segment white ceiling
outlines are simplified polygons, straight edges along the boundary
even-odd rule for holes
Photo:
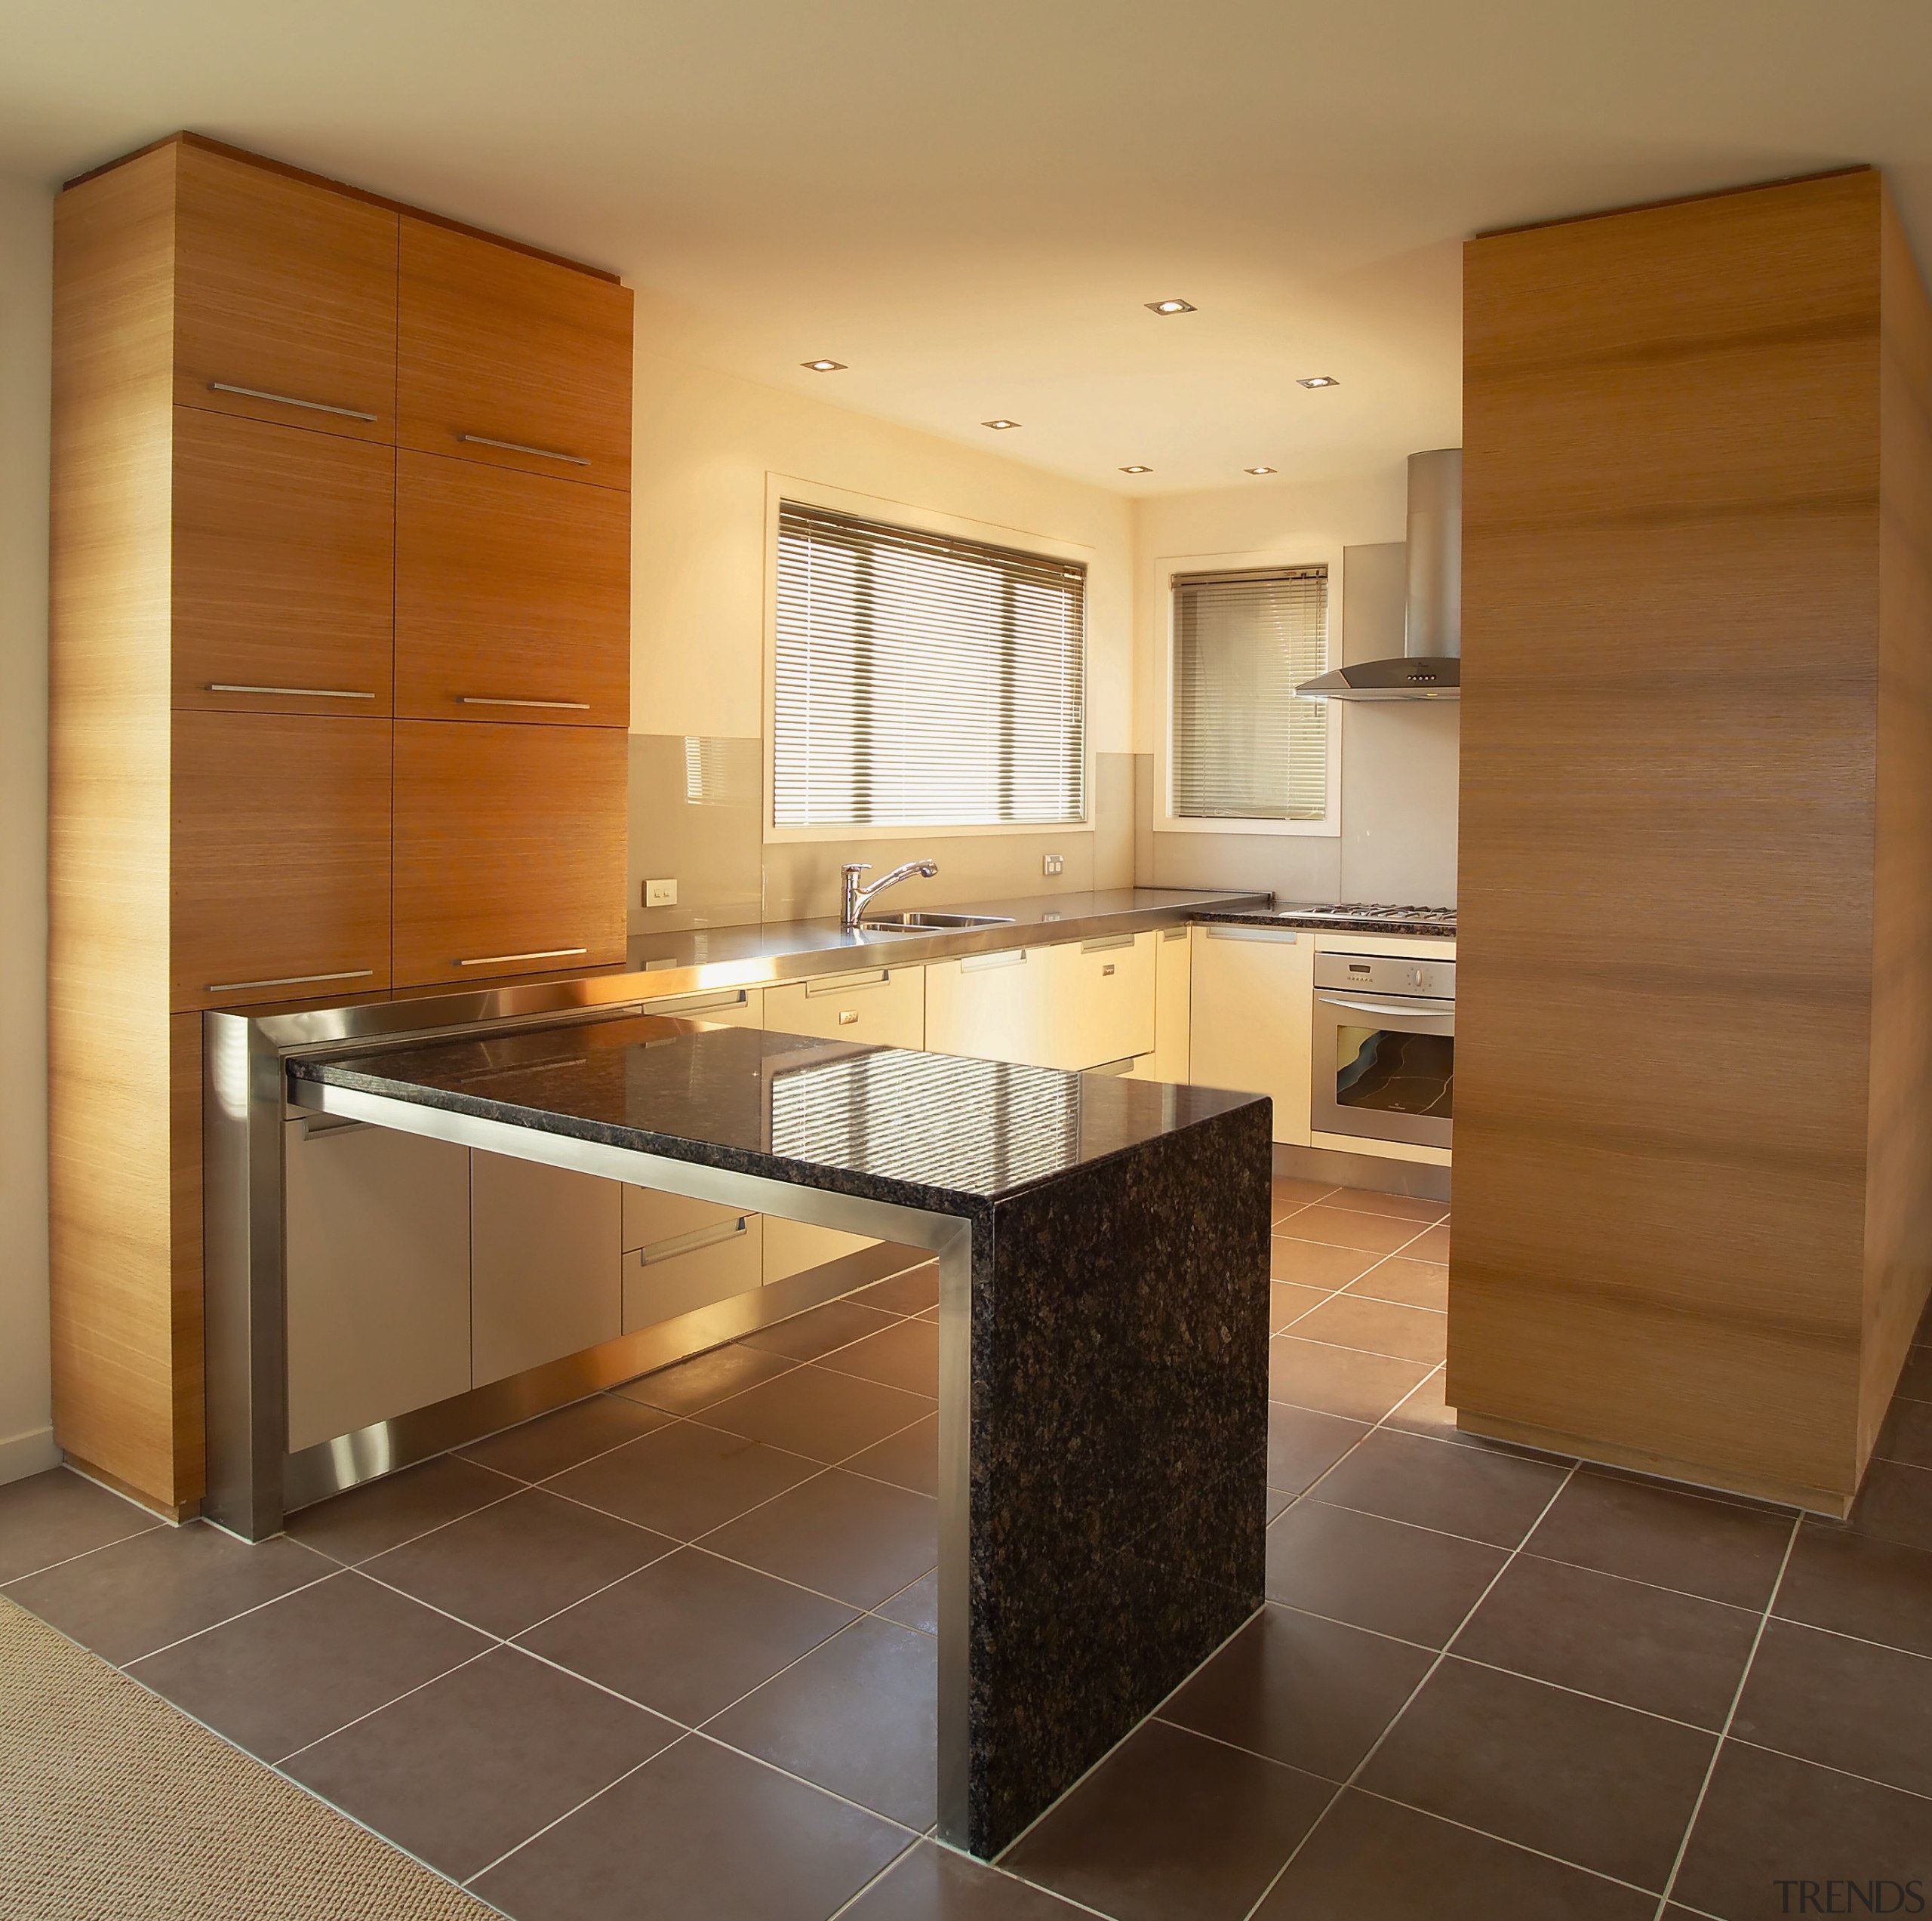
[[[1932,261],[1932,7],[1924,0],[9,0],[0,40],[0,170],[54,181],[183,125],[619,269],[638,291],[639,343],[1136,493],[1235,485],[1259,463],[1295,479],[1364,473],[1459,436],[1458,242],[1483,228],[1870,160],[1889,169],[1924,260]],[[1141,303],[1173,294],[1200,310],[1161,320]],[[796,363],[820,354],[851,363],[849,372],[812,376]],[[977,423],[1003,414],[1023,426],[995,437]],[[1325,393],[1294,384],[1314,373],[1340,379]]]

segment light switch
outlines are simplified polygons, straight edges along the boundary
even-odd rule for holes
[[[675,879],[646,879],[645,885],[645,906],[648,908],[676,905],[678,885]]]
[[[1063,857],[1059,853],[1048,853],[1043,857],[1043,873],[1048,876],[1061,876],[1063,871]]]

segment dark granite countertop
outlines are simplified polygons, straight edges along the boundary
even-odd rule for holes
[[[893,1048],[870,1047],[645,1015],[288,1063],[291,1076],[698,1164],[943,1212],[964,1212],[1132,1150],[1235,1109],[1261,1104],[1255,1096]]]
[[[1189,911],[1186,919],[1194,922],[1291,928],[1397,937],[1454,940],[1457,931],[1454,922],[1400,918],[1358,918],[1312,911],[1320,903],[1290,903],[1248,904],[1211,903]]]

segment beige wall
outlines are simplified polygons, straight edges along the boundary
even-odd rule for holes
[[[38,184],[0,180],[0,1482],[53,1464],[48,1381],[45,974],[45,945],[47,545],[51,200]]]
[[[1452,906],[1456,897],[1457,706],[1338,703],[1342,733],[1340,834],[1324,836],[1156,830],[1155,770],[1169,614],[1162,561],[1225,556],[1231,565],[1260,554],[1288,562],[1343,550],[1341,660],[1352,663],[1401,652],[1405,471],[1399,465],[1382,474],[1315,485],[1269,485],[1144,500],[1136,505],[1135,646],[1137,811],[1136,879],[1143,885],[1267,888],[1289,900],[1368,900]]]

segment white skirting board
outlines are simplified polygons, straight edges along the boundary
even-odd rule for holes
[[[60,1465],[63,1456],[55,1441],[51,1424],[0,1439],[0,1484],[24,1478]]]

